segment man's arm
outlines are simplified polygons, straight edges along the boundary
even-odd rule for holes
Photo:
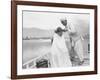
[[[69,34],[70,33],[75,34],[77,32],[74,25],[73,24],[69,24],[68,27]]]

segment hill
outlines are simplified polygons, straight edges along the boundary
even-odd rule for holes
[[[53,36],[54,30],[47,30],[35,28],[23,28],[23,39],[43,39],[41,38],[45,39],[49,38]]]

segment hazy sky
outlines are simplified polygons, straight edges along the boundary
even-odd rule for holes
[[[23,27],[26,28],[32,28],[33,27],[43,29],[54,29],[58,27],[58,26],[62,26],[60,27],[64,28],[60,22],[61,17],[62,18],[65,18],[66,17],[69,23],[73,23],[75,25],[76,24],[77,25],[81,23],[85,24],[84,25],[84,28],[82,29],[89,27],[88,24],[89,26],[89,14],[79,14],[75,13],[77,14],[73,13],[75,14],[69,13],[59,13],[45,12],[39,12],[27,11],[23,11]]]

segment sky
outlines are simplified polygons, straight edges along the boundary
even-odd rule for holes
[[[33,28],[48,29],[57,29],[55,28],[60,27],[64,28],[64,25],[63,27],[61,23],[60,22],[61,17],[62,18],[66,18],[68,21],[68,23],[74,23],[72,24],[76,25],[80,24],[80,21],[84,23],[84,28],[82,29],[89,27],[88,25],[89,23],[89,18],[90,20],[89,16],[90,18],[89,14],[85,14],[73,13],[61,13],[47,12],[43,12],[29,11],[23,11],[23,28]]]

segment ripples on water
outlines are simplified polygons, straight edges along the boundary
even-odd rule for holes
[[[23,40],[23,53],[22,57],[23,55],[22,62],[24,63],[40,55],[41,54],[43,53],[40,53],[44,51],[42,50],[46,50],[50,49],[51,45],[51,40],[49,39],[47,40]],[[89,44],[88,40],[84,40],[83,43],[83,45],[84,51],[86,55],[85,55],[87,58],[88,48],[88,42]],[[89,57],[88,56],[88,58],[89,58]]]
[[[45,48],[46,51],[48,47],[49,49],[51,45],[51,41],[49,40],[23,40],[23,63],[25,63],[25,62],[34,58],[40,55],[40,51]]]

